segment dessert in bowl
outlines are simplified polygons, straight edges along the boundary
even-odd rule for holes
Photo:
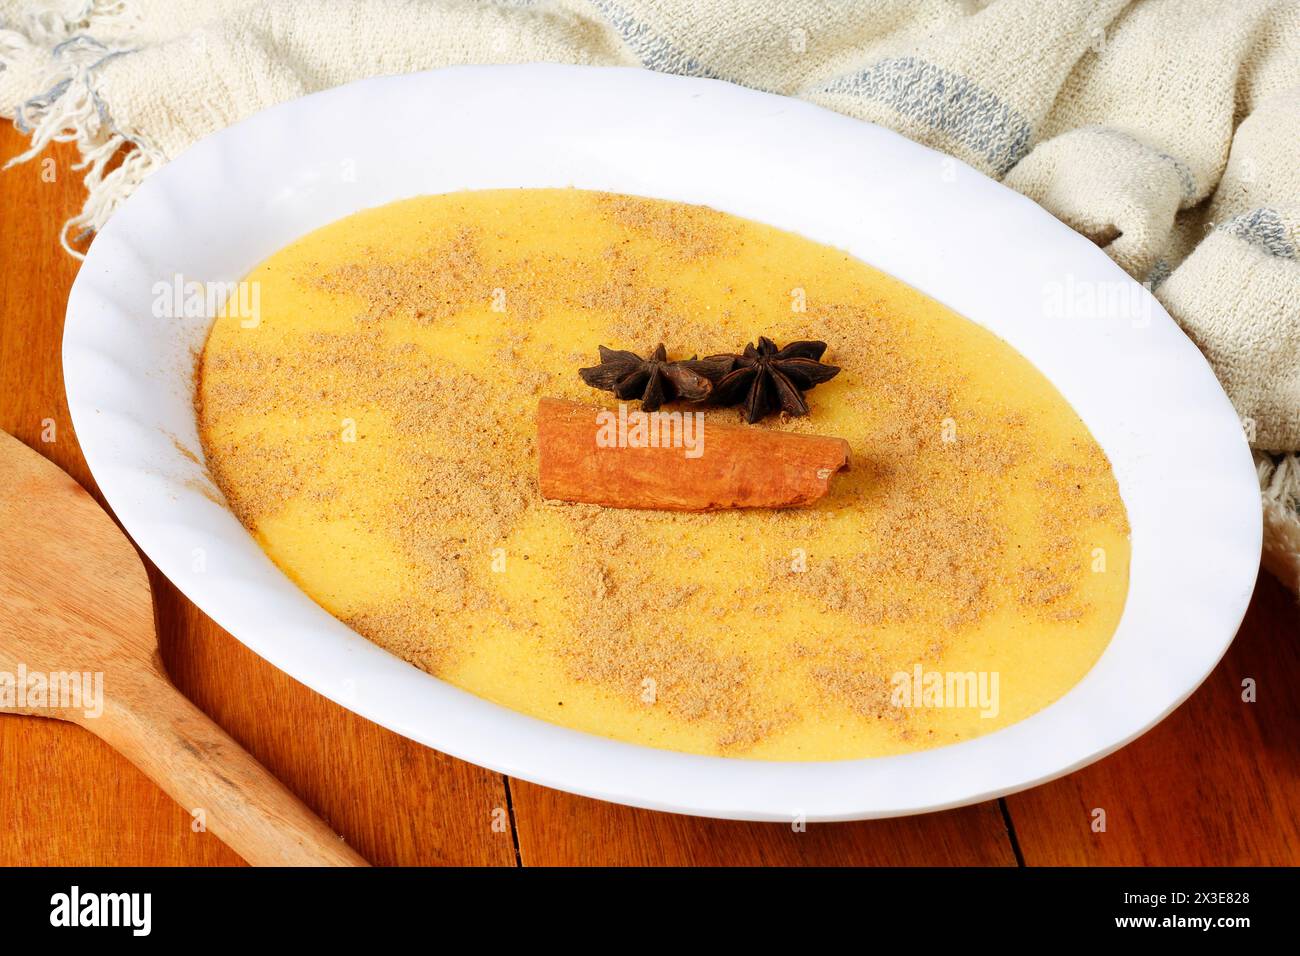
[[[70,296],[63,365],[77,438],[104,496],[140,548],[206,614],[273,665],[352,710],[444,752],[539,783],[635,805],[725,817],[824,820],[898,815],[969,803],[1050,779],[1110,752],[1155,724],[1198,686],[1228,646],[1252,590],[1260,543],[1257,483],[1239,422],[1204,360],[1154,300],[1095,247],[1034,205],[964,166],[881,129],[796,102],[719,83],[624,70],[523,66],[455,69],[366,81],[278,106],[205,139],[149,178],[98,235]],[[802,392],[808,415],[771,413],[748,425],[744,403],[668,401],[661,412],[704,416],[704,456],[675,458],[685,479],[756,440],[846,442],[851,463],[798,501],[696,513],[540,498],[539,406],[552,402],[608,413],[641,405],[583,381],[604,346],[646,360],[662,342],[668,362],[743,353],[764,336],[782,347],[819,339],[838,374]],[[241,338],[206,311],[156,310],[157,284],[230,283],[258,274],[262,330]],[[374,282],[386,271],[396,292],[432,251],[487,293],[464,309],[418,317],[406,302],[388,314]],[[983,672],[998,667],[998,708],[925,706],[934,678]],[[406,627],[396,593],[451,622],[446,632]],[[535,240],[525,269],[526,209],[555,223],[556,242]],[[1134,313],[1103,314],[1073,293],[1115,290]],[[456,495],[462,507],[445,534],[419,541]],[[647,656],[625,658],[620,620],[646,638]],[[683,226],[724,240],[712,250],[676,240]],[[689,667],[703,658],[724,680],[716,694]],[[828,638],[804,660],[794,627]],[[447,479],[442,495],[406,502],[436,475]],[[610,616],[578,618],[596,603],[603,576]],[[312,305],[291,324],[281,294]],[[278,261],[298,278],[283,285],[262,267]],[[411,227],[423,203],[442,226]],[[393,515],[427,513],[400,535]],[[323,380],[325,396],[287,388]],[[475,546],[452,561],[451,537]],[[504,228],[483,228],[495,202]],[[941,504],[929,486],[967,498]],[[196,415],[196,373],[208,394]],[[648,296],[658,319],[635,315]],[[1010,652],[993,661],[986,637]],[[868,717],[887,689],[889,709]]]
[[[294,242],[248,273],[261,295],[257,322],[232,309],[215,322],[201,360],[197,400],[205,458],[228,503],[279,567],[318,603],[365,637],[450,683],[529,715],[616,739],[702,754],[792,760],[867,758],[962,741],[1029,716],[1065,693],[1100,657],[1120,618],[1128,583],[1128,519],[1107,457],[1076,413],[1044,376],[997,336],[839,250],[702,206],[572,189],[475,191],[417,198],[353,214]],[[631,497],[622,508],[544,498],[535,416],[540,395],[619,406],[578,377],[602,343],[669,343],[678,354],[724,355],[758,330],[785,341],[825,341],[841,371],[789,410],[667,402],[700,428],[631,468],[666,470],[686,491],[701,484],[709,457],[724,453],[722,424],[844,439],[854,463],[823,498],[801,507],[670,512]],[[746,462],[742,481],[759,484],[777,464],[773,455]]]

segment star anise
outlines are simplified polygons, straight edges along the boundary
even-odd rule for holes
[[[709,378],[681,362],[668,362],[665,346],[661,343],[648,358],[644,359],[632,352],[599,347],[600,365],[578,370],[582,380],[592,387],[613,392],[616,397],[623,400],[640,399],[642,408],[647,411],[654,411],[666,402],[675,400],[700,401],[709,396],[713,386]]]
[[[782,411],[792,416],[805,416],[809,410],[802,393],[834,377],[841,368],[819,362],[828,345],[821,341],[796,341],[780,349],[768,338],[760,336],[757,348],[750,342],[741,355],[728,357],[734,360],[732,368],[715,381],[711,397],[714,403],[728,405],[742,403],[746,421],[752,424],[772,413]],[[701,362],[707,362],[720,357],[711,355]]]

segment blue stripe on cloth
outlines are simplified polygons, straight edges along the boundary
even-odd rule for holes
[[[1273,256],[1288,259],[1297,259],[1297,251],[1289,236],[1289,230],[1276,211],[1268,208],[1258,208],[1247,213],[1236,216],[1220,227],[1225,233],[1237,236],[1259,247]]]
[[[960,75],[938,66],[912,57],[883,59],[860,71],[837,78],[821,88],[821,92],[848,94],[883,103],[899,113],[944,134],[984,159],[999,177],[1003,176],[1029,151],[1033,130],[1028,120],[993,94]]]
[[[721,79],[720,75],[674,45],[668,40],[650,28],[646,23],[635,18],[620,6],[608,0],[591,0],[592,4],[601,12],[645,67],[652,70],[679,75],[716,79]]]

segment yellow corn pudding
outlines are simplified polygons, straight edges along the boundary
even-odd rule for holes
[[[780,760],[838,760],[909,752],[969,739],[1030,716],[1067,692],[1097,661],[1117,626],[1128,590],[1128,518],[1106,455],[1053,384],[999,337],[836,248],[701,206],[571,189],[517,189],[424,196],[357,213],[299,239],[253,269],[258,314],[226,313],[214,323],[200,361],[196,403],[208,468],[233,510],[276,564],[321,606],[370,640],[441,679],[517,711],[593,734],[691,753]],[[576,370],[596,364],[598,344],[648,355],[662,342],[672,358],[735,352],[762,335],[775,341],[822,340],[840,374],[807,393],[808,416],[775,415],[748,427],[846,439],[853,464],[808,507],[688,513],[547,501],[538,492],[536,407],[543,396],[615,409],[618,400],[585,384]],[[742,422],[741,411],[702,403],[703,425]]]

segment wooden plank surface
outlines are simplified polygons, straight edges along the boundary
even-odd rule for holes
[[[520,853],[523,865],[750,866],[782,865],[852,866],[1017,865],[999,804],[992,802],[949,812],[891,820],[809,825],[800,832],[792,824],[725,821],[640,810],[592,800],[513,780],[511,788],[518,829]]]
[[[895,821],[793,827],[705,820],[613,806],[501,777],[407,741],[325,700],[255,656],[207,619],[151,568],[162,654],[177,685],[373,862],[380,864],[818,864],[833,865],[1016,864],[1016,850],[1000,803]],[[1100,764],[1005,803],[1026,862],[1032,864],[1099,862],[1300,862],[1295,808],[1299,803],[1297,614],[1293,598],[1266,578],[1235,648],[1200,693],[1156,731]],[[210,835],[191,831],[189,815],[110,749],[76,728],[37,718],[0,717],[0,865],[69,864],[235,865],[241,861]],[[0,176],[0,426],[42,452],[95,492],[68,419],[61,378],[60,344],[64,304],[78,264],[58,248],[58,226],[79,207],[81,192],[68,147],[59,147],[51,164],[29,163]],[[25,142],[7,125],[0,128],[0,159],[20,152]],[[1241,704],[1238,685],[1244,675],[1258,679],[1260,702]],[[1090,809],[1108,808],[1108,832],[1092,833]],[[48,420],[55,424],[54,442],[41,441]]]

